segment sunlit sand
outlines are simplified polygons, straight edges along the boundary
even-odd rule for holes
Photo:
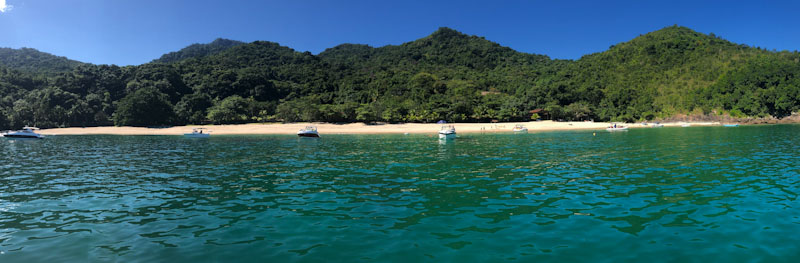
[[[206,128],[214,135],[276,134],[294,135],[299,130],[309,125],[317,126],[320,134],[402,134],[406,133],[421,134],[436,134],[442,124],[429,123],[381,124],[368,125],[361,123],[342,124],[320,123],[291,123],[285,124],[276,123],[272,124],[207,125],[178,126],[163,128],[125,127],[99,127],[42,129],[40,133],[47,135],[86,135],[99,134],[122,135],[182,135],[190,131],[194,128]],[[528,128],[530,132],[564,130],[603,130],[612,124],[605,122],[565,122],[539,121],[534,122],[482,123],[453,123],[458,133],[472,133],[511,132],[515,125],[520,124]],[[711,122],[692,122],[691,126],[700,126],[719,125],[719,123]],[[624,124],[631,128],[650,128],[651,126],[638,124]],[[666,126],[680,127],[686,122],[677,122],[675,123],[662,123]]]

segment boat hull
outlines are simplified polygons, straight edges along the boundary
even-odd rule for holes
[[[298,137],[314,138],[318,138],[320,137],[319,134],[315,133],[297,133]]]
[[[610,132],[622,131],[626,131],[629,129],[626,127],[622,128],[607,128],[606,130]]]
[[[183,135],[187,138],[209,138],[210,136],[210,134],[185,134]]]
[[[43,139],[42,135],[33,131],[34,130],[39,128],[25,127],[24,126],[23,130],[14,131],[10,131],[3,133],[0,134],[0,137],[8,138],[13,139]]]
[[[40,136],[24,135],[4,135],[1,137],[12,139],[42,139],[44,138]]]
[[[448,134],[443,133],[439,133],[439,139],[454,139],[456,138],[456,134],[454,133],[446,133]]]

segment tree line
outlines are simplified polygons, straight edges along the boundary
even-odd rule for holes
[[[296,51],[272,42],[258,41],[247,44],[219,39],[209,44],[196,44],[147,64],[123,67],[81,63],[27,49],[22,51],[4,50],[0,55],[19,57],[26,51],[25,62],[6,63],[0,57],[0,129],[10,129],[28,125],[43,127],[65,127],[111,125],[153,126],[183,124],[316,121],[333,122],[434,122],[440,120],[455,122],[525,121],[538,119],[618,121],[628,122],[666,118],[674,115],[728,114],[735,117],[756,116],[784,117],[798,111],[800,104],[800,53],[784,51],[779,52],[735,44],[713,35],[706,35],[674,25],[613,46],[606,51],[585,56],[577,60],[555,60],[545,56],[518,52],[482,38],[443,28],[424,38],[400,45],[375,48],[366,45],[344,44],[315,55]]]

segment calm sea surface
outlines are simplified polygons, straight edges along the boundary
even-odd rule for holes
[[[641,261],[656,262],[798,262],[800,256],[800,125],[781,125],[736,128],[708,127],[638,129],[616,133],[601,131],[553,132],[521,134],[463,134],[455,140],[444,143],[429,135],[325,135],[320,139],[301,139],[290,136],[214,136],[209,139],[189,139],[178,136],[55,136],[36,141],[0,141],[0,262],[336,262],[341,261],[398,262],[573,261],[604,262]]]

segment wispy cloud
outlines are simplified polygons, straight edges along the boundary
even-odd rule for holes
[[[0,13],[3,13],[11,10],[12,6],[11,5],[7,5],[6,0],[0,0]]]

